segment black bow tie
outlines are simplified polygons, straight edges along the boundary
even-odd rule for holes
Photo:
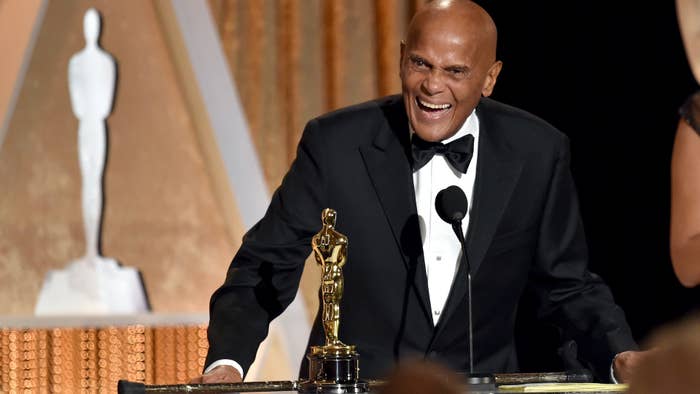
[[[469,134],[447,144],[439,142],[427,142],[420,138],[417,134],[413,134],[412,139],[412,148],[413,168],[415,172],[428,163],[435,154],[442,154],[455,169],[463,173],[467,171],[473,152],[474,139],[473,135]]]

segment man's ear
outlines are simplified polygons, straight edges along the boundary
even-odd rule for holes
[[[482,96],[487,97],[491,95],[492,93],[503,64],[502,61],[495,61],[489,69],[486,76],[482,90]]]
[[[399,74],[401,75],[402,66],[406,48],[406,44],[404,40],[402,40],[400,44],[400,48],[399,67]]]

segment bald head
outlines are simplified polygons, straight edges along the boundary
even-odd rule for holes
[[[501,67],[501,62],[496,61],[496,48],[497,34],[495,24],[486,11],[472,1],[460,0],[437,0],[429,3],[415,14],[409,26],[406,41],[402,44],[400,74],[406,111],[411,125],[416,134],[426,141],[441,141],[454,135],[473,111],[481,98],[491,94]]]
[[[492,18],[482,7],[470,0],[436,0],[428,3],[414,15],[409,25],[406,42],[409,43],[427,29],[433,29],[438,26],[443,30],[452,32],[477,41],[481,44],[494,62],[496,55],[497,31],[496,26]]]

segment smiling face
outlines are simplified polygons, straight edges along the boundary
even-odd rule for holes
[[[441,141],[455,134],[479,102],[480,96],[490,96],[502,64],[495,60],[496,31],[492,21],[486,12],[474,3],[461,1],[435,1],[417,13],[411,23],[406,41],[401,48],[400,76],[406,109],[411,126],[418,136],[427,141]]]

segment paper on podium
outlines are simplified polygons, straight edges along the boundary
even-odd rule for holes
[[[610,384],[588,383],[533,383],[531,384],[505,385],[499,386],[499,391],[506,392],[521,392],[525,393],[529,392],[542,393],[554,392],[552,393],[567,392],[626,392],[628,388],[628,384]]]

